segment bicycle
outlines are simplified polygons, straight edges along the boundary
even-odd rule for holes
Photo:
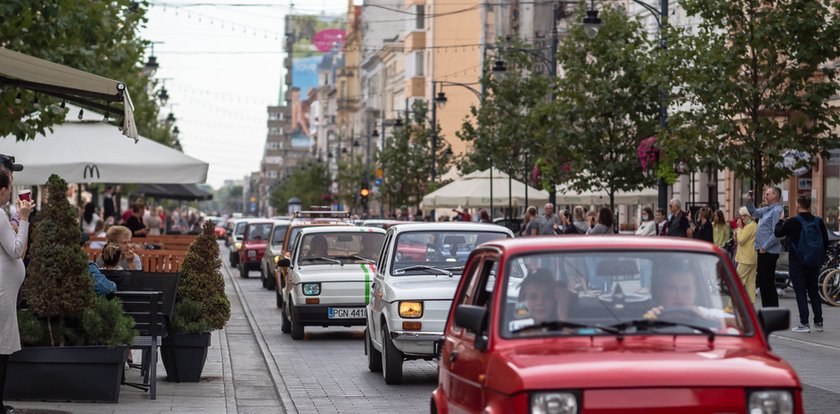
[[[840,306],[840,268],[835,268],[827,271],[820,283],[820,295],[824,302],[832,306]]]

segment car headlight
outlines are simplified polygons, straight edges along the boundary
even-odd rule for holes
[[[399,301],[399,313],[400,317],[407,318],[420,318],[423,313],[423,303],[416,301]]]
[[[241,248],[241,244],[243,243],[239,242],[235,242],[234,245],[235,250],[239,250]]]
[[[304,295],[309,296],[315,296],[320,294],[320,283],[304,283],[302,286],[302,290]]]
[[[247,253],[249,257],[255,257],[257,256],[257,252],[254,250],[249,250]]]
[[[281,256],[274,256],[274,262],[276,266],[279,263],[280,257]]]
[[[760,390],[751,393],[749,399],[748,414],[789,414],[793,413],[793,397],[790,391],[782,390]]]
[[[531,414],[578,414],[578,404],[576,396],[572,393],[566,392],[543,392],[531,394],[530,409]]]

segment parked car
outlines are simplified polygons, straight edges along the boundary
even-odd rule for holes
[[[243,219],[233,219],[229,220],[229,230],[227,238],[227,243],[230,250],[229,255],[229,263],[231,267],[237,268],[239,263],[239,254],[238,252],[241,246],[243,233],[248,222],[259,219],[249,218]]]
[[[275,273],[279,260],[283,258],[283,240],[291,221],[287,220],[275,220],[271,230],[271,236],[268,242],[262,259],[260,276],[263,287],[269,290],[274,290],[276,282]]]
[[[608,237],[525,238],[487,243],[472,252],[449,313],[441,346],[438,385],[431,398],[432,413],[546,413],[629,412],[660,413],[695,412],[722,413],[803,413],[801,384],[792,367],[769,349],[768,334],[789,327],[789,310],[773,308],[754,311],[730,261],[721,250],[709,244],[680,238]]]
[[[513,236],[511,230],[492,224],[466,223],[418,223],[395,225],[387,231],[382,255],[376,265],[376,272],[372,289],[372,299],[368,305],[365,335],[365,352],[367,356],[369,369],[374,372],[382,371],[386,384],[399,384],[402,380],[403,361],[409,359],[432,359],[435,355],[435,344],[441,337],[448,312],[459,279],[470,252],[482,243]],[[421,253],[417,253],[418,247],[422,248]]]
[[[381,252],[385,230],[371,227],[336,226],[315,226],[301,229],[296,238],[291,259],[280,259],[279,266],[289,269],[285,285],[282,289],[283,305],[281,309],[282,331],[290,334],[293,339],[298,340],[303,338],[306,325],[326,326],[361,326],[365,324],[366,307],[370,299],[370,287],[374,264]]]
[[[241,245],[238,250],[239,259],[238,266],[241,278],[248,278],[250,270],[259,270],[261,265],[262,258],[268,243],[271,233],[273,222],[266,219],[248,221],[242,236]]]
[[[221,240],[226,238],[227,231],[223,217],[215,216],[209,216],[205,218],[208,221],[212,221],[215,226],[214,232],[217,239]]]

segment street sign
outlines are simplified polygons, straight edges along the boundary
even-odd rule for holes
[[[375,171],[375,178],[380,179],[383,177],[383,173],[384,173],[382,168],[377,168]]]
[[[375,179],[374,183],[377,187],[378,186],[382,185],[382,180],[381,178],[376,178],[378,179]]]
[[[255,202],[251,202],[253,203],[250,203],[250,211],[252,212],[256,212],[257,208],[257,204]]]

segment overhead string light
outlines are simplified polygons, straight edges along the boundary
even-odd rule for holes
[[[242,24],[232,21],[218,18],[198,12],[191,11],[187,13],[187,18],[191,19],[194,13],[197,17],[197,22],[202,23],[205,21],[214,26],[218,25],[224,31],[226,24],[233,32],[237,31],[237,28],[242,28],[242,33],[246,35],[251,31],[253,37],[257,37],[259,33],[263,33],[266,39],[271,35],[275,40],[279,40],[283,37],[281,33],[253,26]],[[174,4],[159,2],[157,3],[150,3],[150,7],[161,7],[163,12],[168,12],[167,6],[172,10],[174,10],[175,16],[179,16],[178,11],[181,7],[189,7],[197,4]]]

